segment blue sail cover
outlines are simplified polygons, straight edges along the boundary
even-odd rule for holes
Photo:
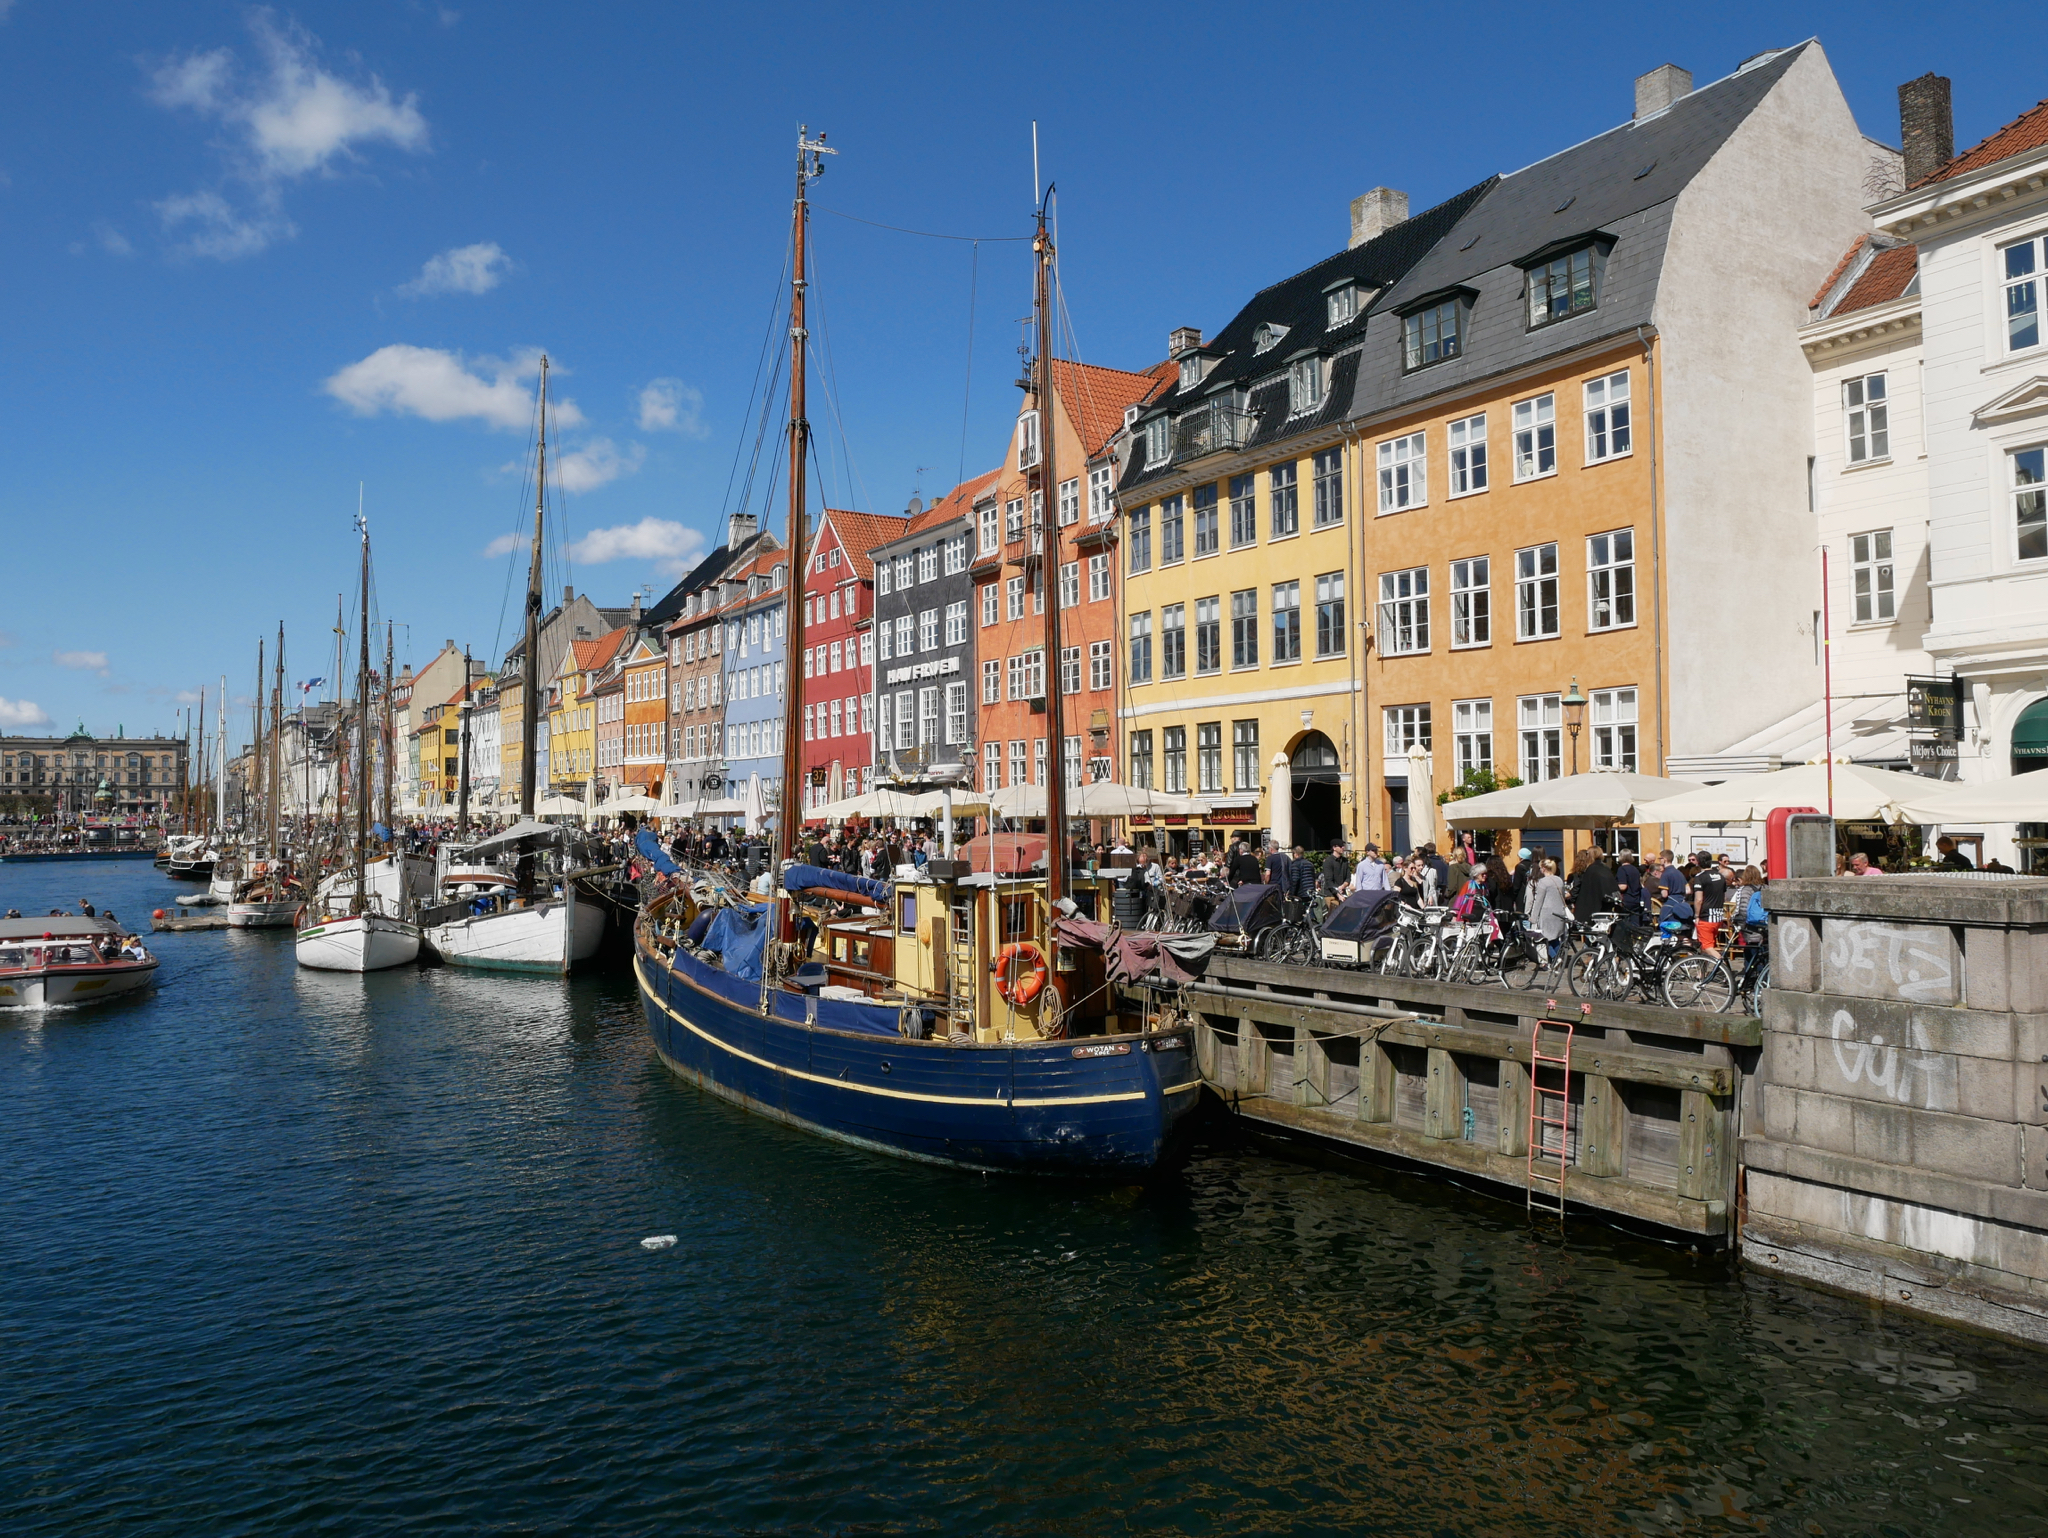
[[[783,888],[788,892],[806,891],[825,894],[844,893],[879,904],[887,902],[891,891],[888,883],[806,864],[794,864],[783,874]]]
[[[665,875],[676,875],[681,867],[663,850],[658,837],[649,829],[643,828],[635,836],[634,847],[640,858],[657,871]]]
[[[729,907],[718,909],[705,939],[705,948],[720,954],[724,971],[730,976],[742,980],[758,982],[762,976],[763,950],[767,936],[766,909]]]

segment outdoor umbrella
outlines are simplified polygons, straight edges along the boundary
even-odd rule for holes
[[[744,809],[745,827],[748,832],[759,832],[768,819],[762,776],[754,775],[749,778],[746,789],[741,799]]]
[[[1446,803],[1441,809],[1445,822],[1455,828],[1513,827],[1519,829],[1599,828],[1624,823],[1668,820],[1660,804],[1667,798],[1705,788],[1697,782],[1618,772],[1593,772],[1523,785]]]
[[[1104,781],[1069,788],[1066,811],[1072,817],[1123,818],[1148,815],[1195,815],[1205,810],[1198,801],[1154,790]],[[990,792],[987,799],[989,813],[1011,819],[1046,816],[1047,800],[1045,786],[1018,784]]]
[[[595,810],[598,815],[611,816],[622,812],[647,813],[658,813],[665,810],[662,804],[642,793],[635,792],[612,797],[599,805]]]
[[[1765,820],[1774,808],[1811,806],[1825,813],[1829,808],[1828,765],[1815,762],[1770,773],[1736,777],[1720,783],[1666,798],[1655,803],[1655,819],[1660,822],[1756,822]],[[1841,821],[1910,821],[1903,803],[1924,800],[1930,782],[1921,776],[1884,770],[1849,762],[1833,764],[1833,815]]]
[[[583,802],[566,796],[551,796],[541,801],[536,807],[536,815],[545,816],[584,816],[587,810]]]
[[[1925,788],[1918,796],[1902,792],[1899,803],[1910,821],[1919,824],[2048,822],[2048,772],[2035,772],[1966,785],[1920,779]]]
[[[943,791],[909,792],[888,787],[880,787],[862,794],[827,804],[810,814],[810,819],[843,820],[856,816],[910,818],[940,816],[944,813],[945,799]],[[980,815],[986,808],[983,799],[963,789],[954,793],[953,810],[956,816]]]

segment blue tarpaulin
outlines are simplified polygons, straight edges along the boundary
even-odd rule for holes
[[[878,904],[887,902],[891,889],[888,883],[806,864],[794,864],[783,874],[783,890],[790,892],[806,891],[826,894],[841,893],[863,898]]]
[[[658,838],[652,830],[643,827],[635,836],[634,847],[640,858],[664,875],[673,875],[679,873],[680,867],[663,849]]]
[[[759,981],[762,975],[762,956],[767,933],[766,908],[719,908],[706,937],[705,948],[720,955],[724,970],[729,976],[748,981]]]

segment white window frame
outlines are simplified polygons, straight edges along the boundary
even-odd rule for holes
[[[1490,557],[1484,555],[1453,560],[1449,563],[1451,631],[1450,646],[1452,650],[1481,649],[1491,645]]]
[[[1089,642],[1089,687],[1091,691],[1107,690],[1113,687],[1114,650],[1112,641],[1100,640]]]
[[[1111,562],[1107,552],[1090,555],[1088,560],[1089,572],[1089,602],[1106,601],[1111,597]]]
[[[1346,283],[1326,294],[1326,329],[1335,329],[1355,319],[1358,311],[1358,290],[1355,284]]]
[[[998,504],[992,500],[978,505],[976,512],[979,554],[984,555],[992,554],[1000,548],[1000,516]]]
[[[1082,667],[1082,653],[1079,645],[1060,648],[1060,686],[1062,695],[1078,695],[1081,691]]]
[[[1591,770],[1630,773],[1638,772],[1638,745],[1639,709],[1638,690],[1633,686],[1592,690],[1587,717],[1591,725]]]
[[[991,626],[998,622],[1000,615],[1000,596],[997,583],[992,581],[981,585],[980,622],[983,627]]]
[[[2006,455],[2009,508],[2008,525],[2012,531],[2015,560],[2030,567],[2032,563],[2048,557],[2048,446],[2037,444],[2008,451]],[[2030,543],[2035,547],[2031,553],[2028,548]]]
[[[1063,611],[1078,607],[1080,600],[1080,564],[1078,560],[1062,563],[1059,569],[1059,582],[1060,603]]]
[[[1555,639],[1561,635],[1560,581],[1557,544],[1553,542],[1519,549],[1515,556],[1516,638],[1518,643]],[[1542,628],[1547,613],[1549,629]]]
[[[1488,489],[1486,414],[1482,412],[1450,423],[1447,428],[1448,448],[1447,500],[1483,493]]]
[[[957,600],[946,605],[944,613],[944,624],[945,644],[950,647],[965,644],[968,635],[967,614],[967,604],[965,600]]]
[[[1003,745],[1000,741],[991,740],[984,743],[983,784],[981,788],[985,791],[1001,788]]]
[[[1636,594],[1633,528],[1598,533],[1587,538],[1587,626],[1589,634],[1635,627],[1636,621]]]
[[[1004,611],[1006,620],[1015,621],[1024,618],[1025,578],[1022,574],[1005,578],[1005,606]]]
[[[1057,522],[1060,527],[1066,527],[1078,523],[1080,518],[1080,479],[1076,477],[1061,482],[1058,489],[1057,508]]]
[[[1091,525],[1109,521],[1115,514],[1115,466],[1105,465],[1091,469],[1088,473],[1089,489],[1089,521]]]
[[[1518,696],[1517,717],[1519,777],[1526,783],[1536,783],[1563,776],[1563,723],[1561,694],[1556,693]]]
[[[1042,450],[1040,435],[1040,413],[1034,409],[1021,413],[1018,421],[1017,442],[1017,469],[1022,470],[1034,468],[1041,462]]]
[[[2003,319],[2000,337],[2002,357],[2036,352],[2042,345],[2044,330],[2043,284],[2048,278],[2048,236],[2036,235],[1998,247],[1999,314]],[[2019,315],[2030,316],[2033,339],[2015,346],[2012,338],[2025,327],[2015,325],[2014,303],[2024,303]],[[2025,272],[2013,270],[2024,261]]]
[[[944,743],[949,746],[955,746],[967,741],[967,687],[964,681],[954,680],[944,685]]]
[[[1624,369],[1584,383],[1584,404],[1585,464],[1590,465],[1632,456],[1632,432],[1629,370]]]
[[[1890,461],[1888,373],[1880,372],[1844,379],[1841,383],[1846,463],[1850,467]]]
[[[1428,703],[1383,706],[1383,753],[1388,760],[1406,759],[1410,747],[1419,745],[1427,751],[1433,751],[1431,707]]]
[[[938,575],[939,555],[939,547],[935,544],[917,551],[918,582],[925,583],[936,580]]]
[[[1003,667],[1001,659],[985,659],[982,663],[982,689],[981,702],[986,705],[1002,703]]]
[[[1458,783],[1462,783],[1468,773],[1492,770],[1494,762],[1492,705],[1491,698],[1453,700],[1454,755],[1453,767]]]
[[[946,575],[957,575],[965,571],[967,560],[967,539],[964,533],[947,538],[943,543],[944,559],[944,570]]]
[[[1556,475],[1557,467],[1554,391],[1514,403],[1512,407],[1514,479],[1517,484]]]
[[[1377,637],[1378,652],[1383,656],[1406,656],[1427,654],[1430,650],[1429,567],[1420,566],[1380,574]]]
[[[1322,359],[1317,356],[1295,360],[1288,365],[1288,381],[1290,416],[1305,414],[1320,407],[1323,401],[1324,389]]]
[[[1427,452],[1426,431],[1419,431],[1379,443],[1377,449],[1379,476],[1379,511],[1383,514],[1427,505]]]

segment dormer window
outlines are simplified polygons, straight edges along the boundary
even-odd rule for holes
[[[1035,468],[1041,461],[1040,428],[1040,415],[1037,410],[1024,412],[1019,418],[1017,444],[1017,465],[1020,470]]]
[[[1591,241],[1555,254],[1544,252],[1526,266],[1528,325],[1531,329],[1564,320],[1597,307],[1599,290],[1604,271],[1606,243]]]
[[[1334,329],[1346,324],[1355,318],[1358,312],[1359,295],[1356,285],[1347,282],[1329,292],[1326,296],[1327,328]]]
[[[1141,408],[1135,405],[1125,407],[1124,418],[1124,426],[1126,430],[1134,426],[1140,413]]]
[[[1200,384],[1202,377],[1202,359],[1198,356],[1188,356],[1179,362],[1179,389],[1183,392],[1191,391]]]
[[[1144,461],[1147,468],[1165,464],[1169,458],[1169,440],[1170,420],[1162,415],[1144,424]]]
[[[1463,301],[1456,296],[1445,301],[1404,316],[1404,369],[1411,371],[1457,356],[1461,351]]]
[[[1323,394],[1322,359],[1314,356],[1293,361],[1289,366],[1288,379],[1290,415],[1297,415],[1314,409],[1322,404]]]
[[[1254,355],[1265,353],[1280,342],[1287,334],[1289,328],[1273,323],[1262,323],[1254,332]]]

